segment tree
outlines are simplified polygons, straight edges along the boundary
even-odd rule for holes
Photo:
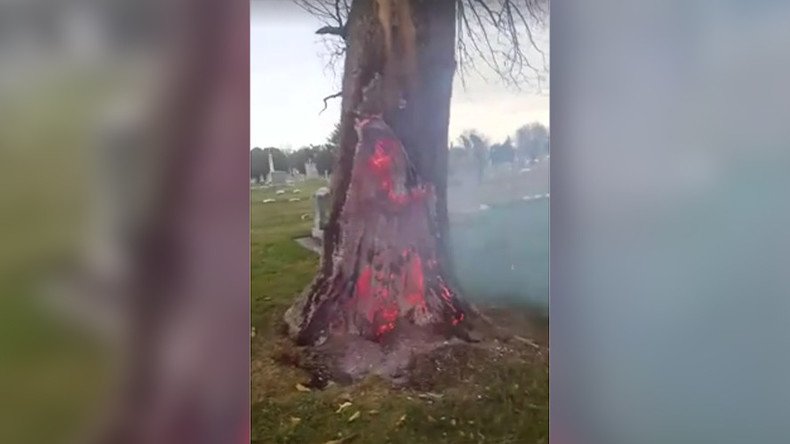
[[[325,145],[315,149],[314,153],[314,157],[316,165],[316,169],[319,175],[323,176],[331,173],[335,158],[334,154],[335,150],[332,145]]]
[[[519,6],[513,1],[504,0],[495,8],[480,0],[352,0],[298,0],[302,7],[327,21],[318,34],[340,36],[345,57],[342,92],[331,96],[342,96],[338,154],[331,182],[332,204],[324,235],[322,260],[314,281],[287,311],[285,318],[291,335],[301,344],[315,344],[330,336],[358,335],[377,341],[399,328],[435,327],[449,334],[465,336],[468,328],[467,317],[471,312],[456,290],[448,265],[447,239],[448,221],[446,196],[449,111],[452,83],[456,68],[456,53],[462,63],[473,64],[475,52],[504,79],[517,82],[532,66],[519,44],[522,23],[531,42],[530,23],[538,22],[545,13],[544,1],[530,0]],[[496,48],[497,35],[509,38],[509,49]],[[460,30],[456,36],[456,18]]]
[[[260,147],[256,147],[251,150],[250,155],[251,178],[260,184],[268,174],[268,168],[269,168],[267,155]]]
[[[289,169],[288,159],[286,154],[282,150],[273,147],[269,147],[269,148],[262,149],[266,159],[265,174],[268,175],[270,171],[269,170],[269,160],[268,162],[269,155],[271,152],[274,169],[277,171],[288,171]]]
[[[287,154],[289,170],[296,170],[302,174],[306,174],[306,163],[314,158],[314,147],[303,147],[295,151],[292,151]]]
[[[515,150],[512,143],[511,139],[508,137],[504,143],[500,144],[496,144],[491,147],[490,156],[492,165],[498,165],[504,163],[513,163],[515,160]]]
[[[448,156],[448,170],[450,174],[457,174],[462,171],[466,168],[469,160],[469,153],[464,147],[460,146],[454,146],[450,148]]]
[[[474,164],[478,183],[482,182],[483,175],[489,160],[489,156],[490,144],[486,136],[474,130],[467,130],[458,138],[464,148],[469,152]]]
[[[327,140],[327,144],[331,145],[334,147],[339,147],[341,142],[341,124],[337,123],[334,128]]]
[[[520,159],[524,160],[531,161],[543,154],[548,154],[549,150],[549,132],[547,127],[538,122],[533,122],[519,128],[516,132],[516,140],[515,149]]]
[[[271,147],[263,149],[256,147],[250,151],[251,178],[259,182],[263,181],[269,174],[270,170],[269,159],[269,154],[271,151],[275,170],[280,171],[289,171],[289,158],[284,152],[276,148]]]

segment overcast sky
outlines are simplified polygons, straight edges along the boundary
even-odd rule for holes
[[[322,98],[339,91],[341,72],[334,74],[327,67],[327,52],[319,36],[313,33],[323,24],[288,0],[251,1],[251,145],[262,147],[298,148],[306,145],[324,143],[339,117],[340,99],[330,100],[327,110],[318,115],[323,105]],[[503,140],[523,124],[536,121],[549,125],[549,95],[546,89],[541,95],[534,91],[515,91],[491,79],[487,81],[473,75],[468,76],[465,91],[457,74],[451,106],[450,139],[453,140],[465,130],[473,128],[480,130],[496,141]]]

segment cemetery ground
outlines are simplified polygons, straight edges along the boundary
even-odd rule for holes
[[[372,442],[409,443],[432,442],[470,443],[548,443],[548,326],[545,320],[523,305],[492,306],[482,294],[463,294],[473,302],[497,325],[507,328],[511,335],[500,335],[484,328],[487,339],[480,343],[446,346],[414,360],[408,383],[396,387],[389,381],[373,377],[352,385],[331,384],[323,390],[309,387],[310,375],[299,367],[300,352],[280,330],[282,316],[295,297],[310,282],[318,263],[318,256],[297,244],[293,239],[309,235],[312,226],[313,204],[311,198],[314,191],[326,183],[322,180],[312,180],[294,185],[300,192],[277,195],[275,188],[253,189],[251,193],[251,366],[252,442],[257,443],[307,443]],[[272,203],[262,203],[266,199],[277,199]],[[295,197],[301,198],[299,202],[288,202]]]

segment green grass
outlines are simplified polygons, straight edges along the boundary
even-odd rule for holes
[[[452,371],[429,376],[420,389],[395,389],[387,382],[374,378],[346,387],[331,385],[326,390],[305,392],[295,390],[296,383],[306,383],[307,375],[300,370],[281,363],[277,356],[292,349],[291,343],[277,332],[277,322],[295,297],[310,281],[318,263],[318,257],[298,245],[292,238],[308,235],[313,221],[300,219],[303,214],[312,214],[311,193],[324,183],[316,181],[300,185],[302,202],[261,203],[266,198],[287,199],[295,195],[276,195],[274,189],[252,190],[251,215],[251,283],[252,323],[256,330],[252,343],[252,442],[257,443],[323,443],[344,438],[356,443],[535,443],[548,442],[548,369],[546,356],[523,349],[510,350],[494,361],[486,355],[470,353],[453,362]],[[442,397],[428,400],[419,397],[429,391]],[[353,404],[340,413],[335,412],[346,399]],[[348,418],[360,411],[359,417],[350,423]]]

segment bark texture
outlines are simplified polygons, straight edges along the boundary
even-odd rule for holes
[[[454,72],[455,0],[355,0],[349,15],[343,86],[340,151],[332,179],[332,203],[329,221],[324,231],[324,247],[320,269],[311,285],[285,314],[290,333],[300,344],[313,344],[330,335],[353,334],[376,340],[404,324],[459,329],[465,315],[465,307],[451,284],[446,265],[447,210],[446,205],[447,145],[451,91]]]

